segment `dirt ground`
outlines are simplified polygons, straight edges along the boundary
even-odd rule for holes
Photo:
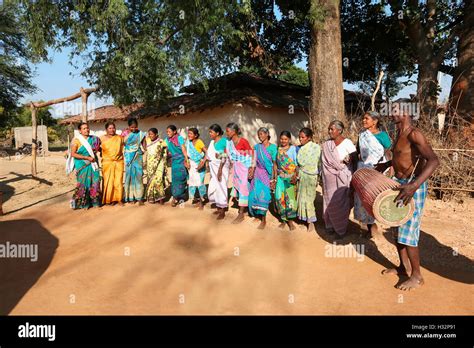
[[[370,241],[361,237],[359,225],[351,221],[348,235],[339,246],[324,231],[322,222],[318,222],[317,233],[308,233],[302,225],[292,232],[278,229],[278,220],[270,214],[266,231],[257,230],[257,223],[248,218],[239,226],[230,223],[237,210],[232,208],[224,221],[216,223],[209,206],[200,211],[188,204],[181,208],[173,208],[168,204],[162,207],[151,205],[100,208],[73,212],[68,205],[75,179],[64,174],[64,159],[60,153],[38,160],[39,179],[31,179],[29,157],[22,160],[0,160],[0,190],[4,191],[4,216],[0,218],[0,244],[38,244],[39,260],[0,258],[0,314],[24,315],[75,314],[342,314],[442,314],[470,314],[474,313],[473,274],[474,242],[472,224],[474,200],[467,200],[462,204],[428,200],[423,218],[420,246],[425,286],[407,293],[397,289],[398,276],[381,275],[382,269],[397,262],[397,255],[389,232],[383,230]],[[322,210],[321,194],[318,194],[318,213]]]

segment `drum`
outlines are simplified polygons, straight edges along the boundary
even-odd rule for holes
[[[392,189],[401,185],[400,184],[375,170],[370,168],[361,168],[353,174],[351,183],[359,197],[367,213],[373,217],[379,222],[384,225],[392,227],[403,225],[413,216],[415,206],[413,198],[406,207],[402,202],[397,204],[394,200],[399,192]]]

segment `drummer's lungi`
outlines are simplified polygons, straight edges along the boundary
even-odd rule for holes
[[[414,213],[411,219],[403,225],[396,228],[398,233],[397,242],[400,244],[409,245],[407,246],[417,247],[419,239],[421,222],[421,218],[423,211],[425,201],[427,194],[427,182],[425,181],[415,192],[413,197],[415,205]],[[408,179],[399,179],[393,176],[393,179],[401,184],[405,184],[408,183]]]

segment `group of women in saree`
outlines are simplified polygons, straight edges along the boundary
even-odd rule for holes
[[[380,130],[380,115],[374,111],[364,114],[363,123],[364,129],[359,136],[357,147],[348,139],[343,136],[344,126],[340,121],[332,121],[328,128],[329,139],[320,146],[314,142],[312,130],[304,127],[298,132],[299,146],[293,145],[290,131],[281,131],[278,145],[270,143],[270,131],[264,126],[257,131],[258,143],[251,148],[248,140],[241,136],[240,127],[235,123],[226,124],[225,131],[216,123],[209,127],[210,144],[206,147],[197,128],[189,128],[186,141],[178,132],[174,125],[167,126],[167,137],[161,140],[155,127],[146,132],[139,131],[136,119],[129,120],[128,129],[120,135],[116,134],[115,124],[106,123],[106,135],[99,138],[90,134],[88,124],[80,123],[78,136],[72,141],[71,158],[68,162],[69,173],[75,167],[77,174],[77,186],[70,205],[74,208],[88,208],[105,204],[142,203],[145,201],[164,204],[166,189],[171,185],[172,207],[184,203],[186,195],[203,210],[206,197],[214,207],[217,220],[224,219],[229,206],[229,197],[238,205],[238,215],[232,223],[238,223],[244,220],[247,212],[260,221],[259,229],[265,228],[267,213],[273,201],[275,213],[279,216],[282,228],[295,229],[294,219],[298,219],[307,225],[308,231],[314,231],[317,220],[315,206],[316,193],[320,175],[322,177],[323,199],[323,217],[327,231],[341,238],[346,234],[351,209],[354,205],[354,217],[366,225],[370,234],[374,226],[374,221],[363,208],[358,197],[353,195],[350,185],[352,173],[360,167],[372,167],[384,160],[385,152],[390,146],[390,139],[387,133]],[[207,189],[204,183],[207,162],[209,169],[210,179]],[[100,152],[102,161],[102,186],[97,156]],[[171,180],[167,179],[168,158],[171,162]],[[147,179],[146,189],[142,181],[145,175]]]

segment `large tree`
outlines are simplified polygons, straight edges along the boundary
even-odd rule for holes
[[[326,130],[330,121],[334,119],[345,120],[342,68],[342,54],[340,20],[340,4],[339,0],[311,0],[310,14],[311,42],[309,53],[309,69],[311,90],[310,105],[310,116],[317,139],[321,140],[326,137]]]
[[[60,2],[48,0],[39,1],[17,0],[22,17],[27,30],[32,47],[37,55],[47,58],[47,47],[58,49],[69,46],[72,50],[71,61],[84,61],[83,74],[91,84],[99,87],[101,94],[112,96],[118,104],[127,104],[139,101],[151,102],[161,100],[174,94],[177,88],[187,80],[218,76],[232,69],[233,57],[222,50],[225,39],[226,44],[238,44],[243,34],[233,27],[229,18],[247,10],[245,5],[233,1],[219,0],[183,0],[178,2],[171,0],[155,1],[151,0],[137,1],[111,0],[65,0]]]
[[[458,0],[389,0],[391,16],[397,19],[401,28],[408,37],[417,66],[418,77],[417,86],[417,97],[421,107],[422,118],[426,121],[435,114],[437,106],[438,84],[438,72],[443,71],[450,72],[452,67],[445,65],[453,58],[455,50],[455,41],[462,26],[462,2]]]
[[[2,87],[0,90],[0,127],[5,125],[8,117],[12,115],[19,101],[25,94],[34,92],[35,88],[31,81],[32,79],[32,72],[29,65],[29,61],[32,57],[25,40],[25,34],[22,30],[14,7],[10,4],[3,4],[0,8],[0,82]]]
[[[410,78],[415,72],[415,62],[408,38],[400,28],[397,19],[389,14],[386,7],[382,3],[364,0],[343,0],[341,7],[341,21],[343,56],[343,73],[344,81],[358,84],[365,90],[374,91],[379,72],[384,72],[380,94],[387,98],[393,98],[403,87],[412,82]],[[408,82],[406,79],[402,80],[401,77],[408,77]]]
[[[464,13],[463,24],[460,29],[459,38],[457,46],[457,63],[454,68],[451,92],[449,103],[449,108],[450,114],[459,116],[459,118],[455,118],[457,124],[460,124],[471,128],[471,135],[474,131],[474,1],[470,0],[465,0],[464,5]]]

